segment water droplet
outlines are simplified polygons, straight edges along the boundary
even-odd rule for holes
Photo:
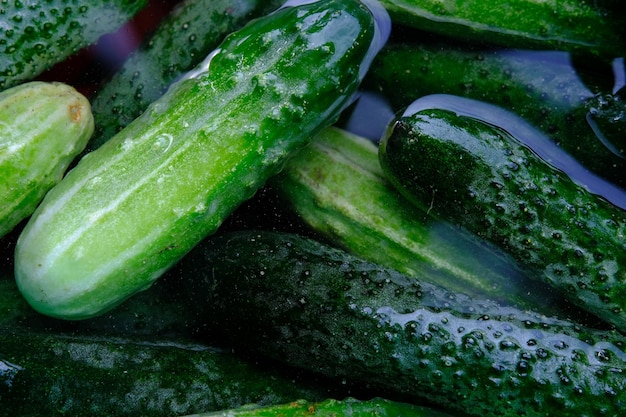
[[[173,136],[169,134],[165,133],[157,136],[153,145],[153,149],[164,153],[168,151],[173,141]]]

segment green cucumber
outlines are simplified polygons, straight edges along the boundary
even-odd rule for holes
[[[378,148],[372,141],[331,126],[319,133],[312,143],[292,157],[282,172],[271,180],[271,184],[286,203],[314,230],[330,242],[370,261],[445,287],[453,291],[491,298],[504,303],[527,307],[558,306],[556,300],[551,298],[551,294],[532,283],[508,256],[462,229],[430,216],[427,210],[421,210],[400,195],[385,177],[378,160]]]
[[[312,415],[320,417],[365,417],[369,416],[374,417],[444,417],[448,415],[430,408],[379,398],[375,398],[368,400],[358,400],[354,398],[347,398],[343,400],[328,399],[317,403],[305,400],[298,400],[290,403],[270,406],[247,405],[241,408],[207,413],[201,413],[190,417],[307,417]]]
[[[29,82],[0,92],[0,238],[8,233],[19,223],[32,214],[48,190],[60,181],[70,163],[84,148],[94,129],[94,123],[89,103],[87,99],[70,86],[61,83]]]
[[[202,318],[187,307],[185,299],[176,290],[177,281],[167,277],[160,280],[148,290],[138,294],[105,314],[85,320],[69,321],[43,316],[33,309],[21,295],[13,279],[6,277],[0,277],[0,328],[19,328],[25,331],[48,331],[74,333],[85,335],[116,337],[132,337],[182,339],[195,338],[202,330]]]
[[[251,18],[260,16],[278,7],[283,2],[278,0],[249,0],[234,2],[226,0],[187,0],[178,4],[136,51],[127,59],[121,69],[97,91],[91,99],[96,126],[94,135],[88,145],[88,150],[96,149],[136,118],[154,101],[163,94],[169,85],[186,72],[192,69],[212,50],[217,47],[225,35],[239,28]]]
[[[3,2],[0,6],[0,90],[31,80],[57,63],[62,61],[80,49],[96,42],[100,36],[115,31],[147,5],[148,0],[93,0],[80,4],[63,0],[47,0],[43,2]]]
[[[2,340],[0,347],[0,416],[131,416],[172,416],[238,407],[251,403],[268,405],[285,403],[295,398],[306,398],[316,402],[331,396],[347,395],[343,390],[301,372],[292,372],[285,369],[281,372],[264,365],[247,362],[230,352],[189,341],[149,340],[62,334],[1,328]]]
[[[615,331],[586,328],[572,321],[560,320],[452,292],[362,260],[339,250],[292,234],[273,232],[244,231],[214,236],[199,245],[182,262],[181,268],[187,275],[191,304],[206,317],[207,327],[218,332],[223,345],[233,347],[240,353],[282,361],[287,364],[351,382],[364,384],[386,398],[401,396],[408,402],[436,404],[474,416],[490,417],[537,416],[621,416],[626,398],[626,344],[623,336]]]
[[[70,319],[81,319],[101,314],[139,291],[144,290],[203,238],[215,231],[232,210],[249,197],[272,175],[279,171],[290,154],[303,146],[320,130],[334,121],[351,99],[376,52],[386,40],[385,29],[388,18],[383,9],[372,10],[357,0],[324,1],[286,7],[252,22],[230,36],[200,65],[180,80],[138,118],[97,150],[86,155],[46,197],[25,227],[17,242],[15,257],[16,280],[22,293],[35,309],[47,315]]]
[[[458,112],[434,107],[430,109],[410,108],[391,125],[380,144],[380,158],[383,169],[392,183],[409,199],[419,205],[429,207],[434,214],[457,224],[502,248],[534,272],[531,276],[556,288],[571,301],[624,331],[626,327],[626,254],[624,240],[626,232],[626,211],[588,190],[597,184],[577,182],[543,158],[532,145],[521,142],[512,130],[504,131],[510,124],[499,125]],[[626,192],[614,189],[609,198],[626,202]],[[477,109],[481,105],[473,101],[472,108]]]
[[[407,26],[457,39],[498,45],[510,48],[518,48],[548,50],[554,49],[586,54],[614,57],[622,57],[626,51],[626,43],[624,39],[626,18],[624,14],[616,10],[617,6],[606,2],[591,0],[543,0],[539,2],[532,0],[482,0],[446,2],[427,0],[381,0],[381,4],[387,9],[393,21]]]
[[[592,171],[626,188],[626,117],[626,106],[619,92],[588,86],[581,81],[582,74],[590,86],[606,82],[608,76],[590,71],[576,70],[571,64],[569,55],[563,53],[513,50],[490,50],[462,45],[423,42],[390,44],[381,51],[364,82],[366,88],[379,92],[387,98],[396,112],[421,97],[432,94],[449,94],[489,102],[515,113],[544,132],[556,143]]]

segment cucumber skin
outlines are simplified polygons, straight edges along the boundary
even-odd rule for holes
[[[281,197],[313,230],[327,241],[369,261],[447,288],[453,291],[494,299],[501,303],[534,309],[542,308],[555,314],[560,313],[557,299],[528,278],[507,255],[462,229],[433,217],[404,198],[387,179],[378,161],[378,147],[373,142],[335,127],[330,127],[321,131],[310,144],[291,158],[281,173],[269,181]]]
[[[618,6],[586,0],[551,0],[538,2],[531,0],[511,0],[456,2],[448,4],[425,0],[381,0],[381,4],[386,8],[394,22],[411,27],[464,41],[469,40],[485,44],[499,45],[508,48],[517,48],[547,50],[562,50],[587,55],[592,55],[611,58],[622,57],[626,51],[626,44],[623,40],[625,20],[622,13],[612,10]]]
[[[502,308],[493,302],[471,298],[413,279],[302,237],[285,233],[248,231],[214,236],[195,248],[180,264],[191,282],[186,289],[207,320],[207,328],[220,332],[224,344],[253,355],[272,358],[293,366],[363,384],[386,396],[401,395],[409,402],[425,401],[475,416],[620,416],[626,394],[626,358],[624,338],[619,333],[582,327],[574,323],[512,308]]]
[[[200,344],[183,340],[176,341],[152,339],[148,342],[131,337],[103,337],[1,328],[2,340],[0,349],[0,416],[158,416],[173,416],[239,407],[249,403],[268,405],[285,403],[295,398],[309,398],[313,401],[320,401],[330,396],[346,395],[342,390],[327,386],[306,375],[278,372],[265,366],[252,364],[228,352]]]
[[[359,2],[344,0],[319,2],[284,9],[255,21],[229,36],[209,59],[171,88],[142,115],[99,149],[85,156],[47,196],[31,218],[18,240],[15,253],[15,277],[21,292],[34,308],[44,314],[67,319],[82,319],[100,314],[147,287],[203,238],[216,230],[227,215],[263,185],[267,178],[280,170],[289,154],[305,145],[320,129],[333,122],[356,90],[381,39],[372,12]]]
[[[115,31],[147,5],[148,0],[93,0],[88,3],[80,4],[76,1],[58,0],[47,0],[43,2],[11,2],[0,6],[0,21],[2,29],[0,33],[0,90],[31,80],[57,63],[62,61],[82,48],[96,42],[100,36]]]
[[[406,115],[393,122],[380,144],[380,162],[389,180],[409,199],[419,205],[429,204],[435,214],[459,225],[502,248],[537,273],[531,276],[554,287],[575,304],[622,330],[626,331],[626,256],[624,241],[626,230],[626,212],[599,197],[590,193],[544,161],[501,129],[448,111],[433,109]]]
[[[198,64],[202,59],[222,41],[226,34],[238,29],[251,18],[259,17],[279,6],[283,2],[276,0],[249,0],[234,2],[226,0],[187,0],[178,4],[151,35],[126,61],[120,70],[97,91],[91,100],[96,126],[94,135],[86,147],[88,151],[95,150],[141,114],[154,101],[160,97],[171,83]]]
[[[237,409],[198,414],[193,417],[306,417],[313,415],[320,417],[365,417],[369,416],[374,417],[444,417],[448,415],[432,409],[405,403],[378,398],[367,400],[358,400],[354,398],[347,398],[343,400],[328,399],[318,402],[314,402],[303,400],[294,401],[290,403],[264,407],[250,405]]]
[[[33,213],[47,191],[60,181],[70,163],[84,148],[94,129],[94,124],[89,101],[72,87],[61,83],[49,83],[32,81],[0,92],[0,237],[6,235],[19,223]]]
[[[581,82],[580,74],[571,66],[548,61],[523,51],[499,51],[433,43],[404,43],[388,44],[378,55],[364,82],[364,87],[383,94],[390,102],[395,111],[402,109],[420,97],[438,93],[455,95],[492,103],[517,114],[542,131],[590,170],[622,187],[626,187],[626,121],[617,115],[626,113],[626,105],[619,95],[586,86]],[[599,139],[589,124],[589,120],[595,120],[601,130],[618,152],[613,152]],[[596,74],[588,74],[595,80],[607,78]]]

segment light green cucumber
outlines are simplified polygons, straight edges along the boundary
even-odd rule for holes
[[[70,86],[60,83],[30,82],[0,92],[0,238],[8,233],[19,223],[32,214],[48,190],[60,181],[71,161],[82,151],[93,132],[94,126],[90,105],[86,98]]]
[[[3,1],[0,5],[0,90],[31,80],[43,72],[76,52],[80,49],[96,42],[102,35],[113,32],[118,29],[148,4],[148,0],[92,0],[83,2],[62,0],[47,0],[45,1]]]
[[[460,228],[431,216],[427,209],[418,208],[399,194],[387,180],[379,164],[377,147],[372,141],[331,126],[319,133],[312,143],[295,155],[280,174],[270,181],[283,199],[311,228],[331,242],[367,260],[437,284],[456,292],[497,299],[501,302],[523,307],[551,308],[557,305],[545,289],[535,284],[529,285],[528,278],[512,258]]]
[[[138,118],[99,149],[83,157],[76,167],[48,194],[25,228],[16,245],[15,276],[21,292],[35,309],[45,314],[66,319],[82,319],[100,314],[150,285],[202,239],[216,230],[232,210],[255,193],[269,177],[279,171],[290,154],[305,145],[319,130],[333,122],[350,101],[375,54],[384,42],[388,17],[383,9],[372,9],[355,0],[314,2],[288,7],[254,21],[228,36],[205,61],[173,86]]]

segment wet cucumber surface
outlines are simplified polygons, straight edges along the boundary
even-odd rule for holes
[[[210,327],[221,333],[225,344],[254,355],[282,361],[291,365],[348,381],[358,381],[381,392],[401,394],[415,401],[429,400],[475,416],[619,415],[625,396],[626,348],[623,337],[617,332],[595,330],[570,322],[512,308],[504,308],[490,301],[475,299],[415,280],[308,239],[285,233],[246,231],[214,237],[196,248],[181,266],[194,283],[188,289],[207,316]]]
[[[426,109],[412,113],[410,109],[393,124],[381,142],[379,155],[383,169],[392,183],[407,197],[419,205],[431,207],[432,212],[465,228],[502,248],[523,264],[534,269],[533,278],[547,282],[572,301],[622,330],[626,329],[626,281],[624,239],[626,212],[587,190],[542,159],[504,130],[471,117],[440,109]]]

